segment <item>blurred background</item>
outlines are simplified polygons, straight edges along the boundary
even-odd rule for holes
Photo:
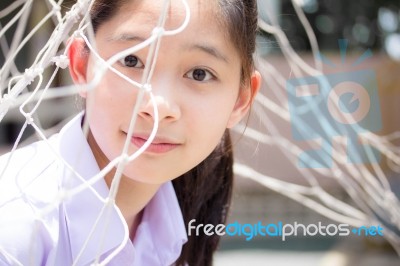
[[[375,134],[386,135],[400,130],[400,1],[357,0],[353,1],[337,0],[302,0],[296,1],[301,5],[317,39],[321,53],[327,60],[322,62],[325,74],[350,72],[365,69],[373,70],[376,76],[382,122],[382,128]],[[400,265],[400,260],[391,246],[381,237],[324,237],[316,235],[306,237],[300,236],[288,238],[285,242],[278,238],[258,236],[247,242],[244,237],[223,237],[221,248],[215,261],[217,266],[232,265],[319,265],[323,266],[382,265]],[[337,223],[296,202],[257,183],[237,176],[231,215],[228,222],[248,223],[253,224],[259,221],[266,223],[297,223],[309,224],[321,222],[325,224]],[[239,162],[249,165],[266,175],[296,184],[306,184],[296,163],[287,163],[289,159],[278,145],[267,145],[244,138],[240,138],[241,134],[236,132],[235,136],[241,139],[236,145],[236,154]],[[277,20],[293,48],[306,63],[314,65],[311,49],[306,33],[297,16],[290,0],[259,0],[260,16],[266,21]],[[277,69],[280,74],[287,80],[294,77],[291,69],[282,53],[281,48],[274,36],[262,31],[258,39],[258,55]],[[331,180],[317,175],[323,188],[332,195],[346,202],[353,202],[342,188]],[[291,126],[274,113],[266,110],[268,117],[284,138],[296,142],[291,134]],[[400,196],[400,175],[382,163],[381,165],[395,192]],[[262,93],[276,104],[281,103],[269,82],[263,82]],[[263,118],[252,112],[249,122],[249,127],[259,129]],[[340,39],[347,39],[346,59],[342,60],[338,43]],[[353,63],[367,50],[371,50],[372,56],[356,67]]]
[[[382,121],[382,127],[377,134],[383,136],[400,130],[400,0],[297,0],[304,11],[316,36],[321,52],[332,64],[323,63],[325,73],[340,73],[366,69],[375,71]],[[319,265],[323,266],[378,265],[386,266],[400,265],[400,261],[394,250],[382,237],[322,237],[317,235],[310,237],[290,237],[284,242],[279,239],[258,236],[247,242],[243,236],[231,237],[224,236],[215,259],[215,266],[254,265]],[[228,222],[251,223],[275,223],[279,221],[292,224],[296,222],[306,224],[317,223],[330,224],[335,222],[274,191],[250,180],[237,176],[231,211]],[[240,129],[233,132],[237,161],[250,166],[266,175],[296,184],[305,184],[295,163],[278,146],[268,145],[242,137]],[[291,45],[301,58],[311,65],[315,64],[309,41],[290,0],[259,0],[260,14],[265,21],[276,20],[287,37]],[[37,112],[42,127],[51,135],[53,127],[79,111],[80,102],[75,95],[44,102]],[[286,80],[293,77],[291,69],[282,53],[282,49],[273,35],[261,31],[257,43],[258,48],[257,53],[258,57],[275,67]],[[20,52],[11,68],[16,72],[23,72],[26,67],[31,65],[40,49],[46,44],[55,25],[50,20]],[[12,109],[4,118],[0,125],[0,153],[8,152],[15,141],[25,119],[17,109]],[[45,1],[35,0],[31,14],[27,19],[30,31],[48,12],[48,6]],[[341,187],[331,180],[319,176],[321,186],[329,193],[346,202],[353,202]],[[268,117],[284,138],[295,141],[292,136],[290,123],[285,122],[273,112],[269,112]],[[400,175],[382,163],[385,173],[392,185],[393,190],[399,195],[400,189]],[[3,48],[7,46],[11,47],[19,42],[14,25],[0,41]],[[274,92],[278,89],[263,81],[262,94],[277,104],[282,104]],[[68,71],[63,69],[53,82],[52,87],[59,87],[70,83]],[[252,112],[248,121],[248,126],[257,129],[262,127],[263,118]],[[346,39],[348,43],[345,62],[340,58],[339,39]],[[356,67],[352,64],[369,48],[372,52],[372,56]],[[0,23],[3,26],[15,16],[18,9],[1,18]],[[0,12],[16,1],[10,0],[1,0],[0,5]],[[29,126],[23,136],[23,141],[34,137],[34,133]],[[0,53],[0,65],[4,64],[7,53]],[[67,10],[75,1],[65,1],[63,7]],[[33,90],[35,82],[26,89]],[[280,96],[287,97],[286,92],[282,91]]]

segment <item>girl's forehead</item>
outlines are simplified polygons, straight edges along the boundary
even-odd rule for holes
[[[140,22],[144,26],[155,27],[159,21],[161,16],[163,13],[167,1],[163,0],[132,0],[126,2],[119,10],[117,15],[120,21]],[[218,0],[189,0],[187,1],[190,12],[190,24],[201,23],[205,28],[208,27],[217,26],[216,23],[218,19]],[[187,15],[188,15],[183,1],[179,0],[171,0],[166,10],[165,27],[168,30],[175,29],[182,25]],[[223,26],[220,22],[217,24]]]

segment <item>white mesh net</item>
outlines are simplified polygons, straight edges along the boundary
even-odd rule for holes
[[[383,224],[385,236],[400,255],[400,206],[398,198],[392,190],[392,185],[386,174],[386,168],[398,174],[400,169],[399,148],[394,144],[400,136],[398,132],[385,136],[376,135],[356,117],[344,114],[338,106],[339,98],[345,94],[340,84],[346,81],[359,93],[363,93],[363,80],[351,79],[340,82],[328,75],[324,75],[323,62],[315,36],[301,8],[301,1],[292,1],[297,15],[307,33],[312,49],[313,59],[311,64],[293,49],[275,17],[264,4],[260,4],[269,21],[259,19],[260,28],[275,37],[292,74],[289,81],[267,57],[257,58],[257,67],[262,74],[266,86],[257,97],[252,112],[256,122],[245,128],[243,140],[239,144],[256,141],[259,151],[267,151],[278,147],[287,158],[280,162],[284,167],[294,168],[296,177],[290,181],[283,181],[280,175],[270,175],[260,167],[243,158],[235,166],[235,172],[239,177],[249,178],[302,204],[333,220],[355,226]],[[10,113],[17,110],[25,121],[10,151],[10,161],[14,151],[19,147],[21,138],[27,129],[33,129],[40,140],[48,140],[41,124],[42,119],[38,112],[40,106],[54,100],[75,95],[80,91],[94,89],[106,71],[112,71],[139,90],[137,104],[146,93],[153,98],[150,82],[157,58],[159,45],[163,36],[178,34],[185,28],[190,19],[190,13],[186,1],[181,1],[186,10],[186,19],[178,29],[169,31],[163,28],[169,1],[165,1],[164,7],[157,26],[147,40],[115,55],[106,61],[98,57],[98,70],[93,80],[85,86],[59,86],[56,79],[69,64],[66,54],[71,36],[83,38],[92,53],[97,54],[89,14],[92,1],[79,0],[65,13],[63,1],[43,0],[39,4],[49,10],[33,16],[32,9],[40,1],[18,0],[0,10],[0,18],[7,23],[0,25],[0,45],[4,61],[0,71],[1,100],[0,105],[0,120],[7,120]],[[117,168],[108,198],[100,198],[104,203],[103,213],[113,206],[122,172],[126,164],[136,159],[148,146],[156,134],[158,126],[155,122],[151,136],[143,147],[133,154],[128,154],[129,140],[125,145],[120,155],[98,174],[75,189],[62,191],[51,206],[44,206],[38,215],[43,215],[63,201],[84,190],[92,189],[92,185],[112,169]],[[136,52],[146,47],[150,48],[141,82],[136,82],[113,68],[113,64],[125,56]],[[314,84],[319,84],[322,92],[325,88],[329,88],[324,97],[331,100],[328,110],[334,118],[327,118],[321,110],[318,100],[306,97],[295,103],[299,95],[315,95]],[[48,29],[53,29],[50,36],[43,46],[32,52],[35,56],[27,65],[19,66],[17,61],[28,47],[38,48],[35,44]],[[343,189],[351,197],[351,202],[343,201],[324,190],[327,182]],[[352,150],[347,149],[352,138],[337,138],[335,142],[325,146],[325,137],[360,135],[360,136],[360,141]],[[305,148],[296,142],[287,132],[291,125],[295,139],[308,140],[307,145],[319,149],[318,154],[304,153]],[[132,135],[138,110],[133,110],[127,141]],[[99,264],[106,265],[121,249],[117,249]],[[359,115],[363,118],[376,102],[369,93],[371,107]],[[315,131],[320,133],[320,141],[314,138]],[[32,28],[28,27],[28,21],[36,20]],[[234,129],[240,133],[245,126],[239,126]],[[0,252],[7,254],[7,250],[0,246]],[[355,161],[363,163],[349,163],[349,157]],[[79,176],[71,167],[72,175]],[[0,208],[7,203],[0,201]],[[154,112],[157,117],[157,109],[155,104]],[[346,125],[345,129],[335,124]],[[336,89],[330,94],[331,86]],[[377,161],[377,153],[382,160]],[[130,235],[126,232],[126,242]],[[298,87],[305,91],[298,92]]]

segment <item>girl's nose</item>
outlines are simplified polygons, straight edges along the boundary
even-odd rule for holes
[[[158,86],[164,86],[164,89],[160,89],[152,88],[152,92],[153,96],[151,97],[149,92],[145,92],[143,98],[142,102],[140,103],[139,116],[153,123],[155,119],[155,113],[154,106],[156,106],[158,111],[158,123],[169,122],[173,122],[178,120],[181,115],[181,111],[179,106],[174,98],[174,93],[165,88],[169,83]]]

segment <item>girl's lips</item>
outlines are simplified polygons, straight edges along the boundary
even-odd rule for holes
[[[178,147],[181,144],[175,143],[173,142],[165,139],[155,138],[153,141],[146,150],[146,152],[155,153],[165,153],[170,151]],[[132,143],[139,148],[142,147],[147,140],[147,138],[139,137],[134,135],[131,139],[131,143]]]

